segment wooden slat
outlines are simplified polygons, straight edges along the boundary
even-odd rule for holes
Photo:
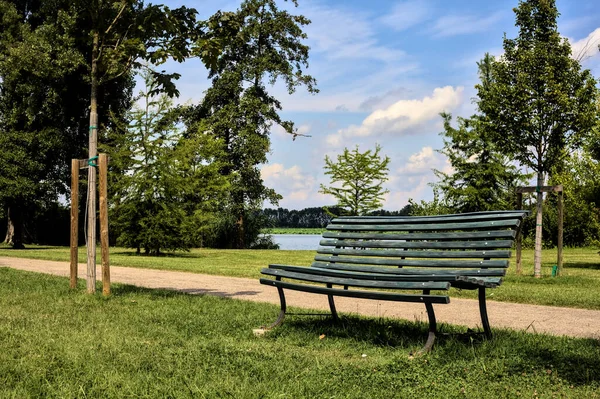
[[[438,231],[461,230],[479,230],[490,229],[515,228],[519,226],[521,222],[520,219],[510,219],[508,220],[500,220],[488,222],[440,223],[433,223],[429,224],[417,223],[411,220],[403,221],[398,221],[392,224],[364,224],[357,222],[354,224],[347,223],[343,224],[339,224],[332,221],[326,228],[328,230],[353,231]]]
[[[466,260],[452,259],[444,260],[440,259],[434,260],[418,260],[410,259],[388,258],[358,257],[351,257],[330,256],[316,255],[314,265],[319,262],[332,263],[362,264],[371,265],[406,267],[434,267],[475,268],[507,268],[509,264],[508,260]]]
[[[424,279],[423,275],[397,274],[380,272],[377,270],[373,273],[357,272],[343,269],[337,270],[335,269],[335,265],[325,268],[296,266],[272,264],[268,266],[271,269],[278,269],[287,271],[325,276],[344,278],[349,278],[380,281],[433,281],[457,281],[458,276],[453,274],[448,274],[440,275],[440,278],[435,278],[431,276],[436,273],[426,275],[428,276]],[[376,268],[372,267],[372,269],[377,269],[382,270],[382,268]]]
[[[368,288],[392,289],[415,290],[431,289],[434,290],[447,290],[451,287],[449,282],[409,282],[387,281],[365,280],[332,277],[312,274],[293,272],[277,269],[262,269],[261,273],[267,275],[288,278],[305,281],[346,286]]]
[[[366,251],[362,249],[332,248],[321,248],[317,249],[317,254],[340,255],[352,255],[363,256],[386,257],[426,258],[430,259],[435,258],[511,258],[511,250],[486,250],[480,251],[476,250],[470,251],[437,251],[415,250],[397,250],[393,249],[383,250],[370,250]]]
[[[395,241],[383,241],[367,240],[363,241],[351,240],[333,240],[327,239],[320,241],[319,245],[323,246],[344,247],[367,248],[387,248],[398,249],[402,248],[419,249],[477,249],[508,248],[512,248],[512,240],[497,240],[475,241],[413,241],[409,242]]]
[[[303,284],[298,284],[261,278],[259,283],[277,287],[312,293],[324,294],[338,296],[360,298],[381,300],[394,301],[425,303],[449,303],[449,297],[438,295],[396,294],[372,291],[335,289]]]
[[[437,269],[391,268],[386,268],[370,266],[357,266],[345,264],[324,264],[319,267],[313,266],[314,268],[340,271],[391,275],[411,276],[417,276],[421,279],[427,279],[431,281],[455,281],[460,276],[495,277],[500,277],[505,275],[507,269],[463,269],[459,270],[455,269]]]
[[[332,220],[331,223],[342,224],[352,224],[356,223],[377,224],[391,224],[422,223],[426,224],[433,223],[451,223],[474,222],[483,222],[513,219],[521,219],[528,213],[524,211],[510,211],[512,212],[481,214],[482,213],[470,214],[460,214],[432,216],[403,216],[381,217],[339,217]]]
[[[386,240],[401,240],[405,241],[418,240],[440,240],[473,239],[494,239],[501,238],[514,239],[516,235],[516,231],[512,230],[499,230],[495,231],[482,231],[439,233],[403,233],[399,234],[387,233],[372,233],[350,232],[345,232],[325,231],[322,238],[351,239],[363,239]]]
[[[490,288],[495,288],[502,284],[502,279],[497,277],[482,277],[460,276],[458,281],[451,283],[452,286],[456,288],[469,290],[476,289],[481,287]]]

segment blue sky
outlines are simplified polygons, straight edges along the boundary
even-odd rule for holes
[[[385,209],[398,210],[408,203],[408,198],[430,200],[433,192],[428,183],[436,181],[431,169],[451,170],[444,156],[436,152],[442,145],[440,112],[447,111],[456,116],[470,116],[475,111],[471,100],[475,95],[474,85],[478,82],[476,62],[487,52],[500,56],[504,32],[510,39],[516,36],[513,10],[519,0],[465,1],[299,0],[299,7],[293,11],[311,19],[312,23],[305,29],[310,50],[310,66],[307,72],[317,79],[320,94],[311,95],[300,89],[290,97],[280,84],[271,88],[283,105],[282,117],[294,121],[300,132],[312,136],[294,140],[275,126],[272,130],[272,148],[268,163],[262,167],[262,175],[267,185],[284,196],[279,206],[291,209],[334,204],[334,198],[318,193],[320,183],[329,184],[323,170],[326,154],[333,158],[345,148],[359,145],[361,150],[372,149],[379,142],[383,154],[391,158]],[[596,78],[600,78],[600,9],[596,0],[558,1],[560,33],[571,41],[574,51]],[[170,63],[164,69],[181,73],[179,102],[198,102],[209,85],[205,70],[199,61],[191,60],[181,65]],[[196,8],[206,18],[218,10],[235,10],[240,1],[167,0],[166,4],[173,7],[183,5]]]

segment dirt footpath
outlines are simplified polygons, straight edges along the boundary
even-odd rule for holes
[[[144,287],[176,290],[193,294],[205,294],[238,299],[279,304],[279,297],[275,288],[262,285],[255,279],[236,278],[179,272],[111,266],[111,281]],[[600,311],[488,301],[488,310],[491,326],[568,336],[600,339]],[[380,317],[385,317],[427,321],[426,311],[422,304],[402,303],[346,298],[336,298],[337,311]],[[435,305],[437,321],[471,327],[481,326],[477,300],[451,298],[451,303],[447,305]],[[29,271],[47,273],[60,276],[69,276],[69,263],[5,257],[0,257],[0,266]],[[325,310],[329,309],[326,296],[292,291],[286,291],[286,299],[289,306]],[[79,264],[79,278],[85,278],[86,273],[84,264]],[[101,278],[99,266],[96,277]],[[278,311],[273,311],[274,322]]]

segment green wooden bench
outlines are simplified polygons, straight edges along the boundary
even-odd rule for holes
[[[323,235],[313,263],[310,267],[271,264],[260,273],[274,278],[261,278],[260,283],[277,287],[282,309],[276,321],[265,329],[273,328],[283,322],[286,312],[286,302],[284,293],[286,289],[327,295],[332,317],[338,319],[333,297],[337,296],[401,302],[416,302],[425,304],[429,321],[429,335],[425,345],[420,352],[429,351],[434,343],[437,329],[433,304],[446,304],[450,302],[447,292],[451,287],[470,290],[477,289],[483,330],[487,337],[491,337],[486,305],[486,289],[499,286],[509,264],[511,248],[527,211],[491,211],[471,213],[433,216],[395,217],[340,217],[331,221]],[[409,291],[422,291],[415,294]]]

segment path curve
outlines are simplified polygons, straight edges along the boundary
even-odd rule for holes
[[[275,288],[262,285],[255,279],[229,277],[171,271],[111,266],[111,281],[144,287],[174,290],[195,294],[205,294],[238,299],[279,304],[279,297]],[[488,313],[492,327],[500,327],[533,332],[576,337],[600,339],[600,310],[590,310],[488,301]],[[402,303],[338,297],[335,302],[338,311],[372,316],[427,321],[427,314],[422,304]],[[451,298],[450,305],[435,305],[436,315],[439,322],[468,326],[474,328],[480,326],[478,301],[469,299]],[[69,263],[63,262],[6,257],[0,257],[0,265],[21,270],[46,273],[61,276],[69,276]],[[286,290],[286,299],[289,306],[323,310],[329,310],[326,296]],[[86,264],[79,264],[79,277],[86,277]],[[274,311],[273,320],[278,315]],[[101,276],[99,267],[97,277]]]

